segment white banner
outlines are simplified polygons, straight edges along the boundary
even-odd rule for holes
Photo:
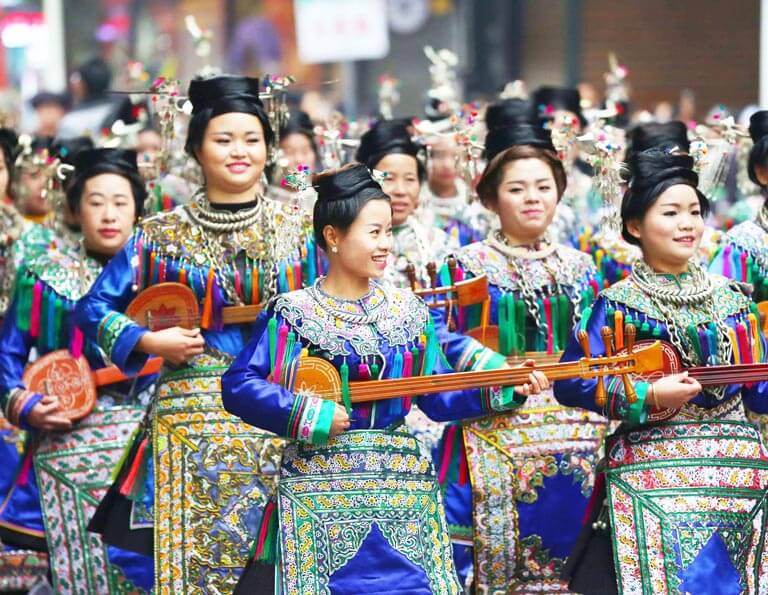
[[[307,64],[384,58],[389,52],[389,39],[386,0],[294,0],[296,33],[299,57],[302,62]]]

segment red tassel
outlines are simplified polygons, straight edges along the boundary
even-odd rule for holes
[[[467,484],[468,478],[468,465],[465,449],[460,447],[464,445],[459,445],[459,448],[461,448],[459,456],[459,485],[463,486]]]
[[[454,438],[457,430],[457,425],[452,425],[448,430],[445,439],[445,448],[443,452],[438,478],[438,482],[441,486],[444,484],[450,466],[451,458],[452,460]]]
[[[159,262],[158,271],[158,282],[163,284],[166,280],[166,262],[165,258],[161,258]]]
[[[140,444],[128,474],[122,484],[119,491],[121,495],[126,496],[131,493],[143,462],[143,456],[148,444],[148,438],[145,437]]]
[[[274,545],[269,542],[274,541],[276,537],[276,526],[274,517],[276,506],[274,501],[270,500],[266,505],[261,522],[257,543],[253,557],[255,560],[272,561],[274,558]]]
[[[83,349],[84,339],[83,334],[78,327],[75,326],[73,332],[72,339],[70,345],[70,352],[72,356],[77,359],[82,355]]]

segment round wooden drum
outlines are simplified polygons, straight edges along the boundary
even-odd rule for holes
[[[92,411],[96,404],[97,392],[87,360],[81,356],[75,360],[67,349],[52,352],[42,357],[27,367],[23,376],[23,380],[28,390],[47,395],[54,395],[59,398],[62,408],[59,414],[73,421],[77,421],[85,417]]]

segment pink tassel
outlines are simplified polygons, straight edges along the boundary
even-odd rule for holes
[[[283,358],[289,330],[287,325],[283,321],[278,331],[278,342],[275,363],[275,370],[273,376],[273,381],[280,384],[281,378],[281,371]]]
[[[33,456],[33,448],[31,443],[28,443],[28,447],[17,479],[17,485],[20,487],[25,487],[28,483],[32,464]]]
[[[33,287],[33,298],[31,310],[30,329],[30,337],[35,338],[39,337],[42,294],[43,289],[41,281],[37,280]]]
[[[84,338],[82,333],[79,328],[75,326],[74,329],[70,345],[70,352],[72,356],[76,359],[82,355],[84,342]]]
[[[245,301],[242,289],[241,277],[239,272],[237,268],[235,268],[234,273],[234,277],[235,293],[239,296],[241,300]]]
[[[404,378],[411,377],[413,373],[413,355],[411,351],[406,348],[403,355],[403,370],[402,377]],[[404,397],[404,407],[406,411],[410,410],[412,402],[412,396],[408,395]]]

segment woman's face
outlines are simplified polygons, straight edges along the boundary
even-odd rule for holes
[[[558,201],[558,193],[552,169],[547,162],[537,158],[524,158],[510,162],[505,166],[503,176],[497,190],[497,201],[494,209],[499,216],[502,229],[505,235],[517,244],[530,244],[541,238],[552,221]]]
[[[312,144],[307,136],[301,133],[292,133],[285,136],[280,139],[280,147],[288,163],[288,170],[295,170],[299,164],[308,166],[310,171],[315,171],[316,167],[316,155],[313,149]]]
[[[107,256],[114,256],[130,237],[136,217],[136,207],[130,182],[124,177],[117,174],[105,173],[89,178],[86,182],[81,196],[77,218],[82,231],[86,247],[93,252]]]
[[[259,119],[251,114],[234,112],[220,115],[211,119],[206,128],[201,146],[197,154],[208,188],[214,188],[222,192],[235,194],[245,192],[256,186],[264,169],[267,156],[267,147],[263,128]]]
[[[418,172],[418,163],[415,157],[404,154],[393,153],[386,156],[376,164],[375,169],[381,171],[386,172],[387,176],[382,185],[383,191],[391,198],[392,224],[396,226],[402,225],[413,212],[417,206],[420,187]]]
[[[431,187],[436,188],[444,188],[454,185],[457,174],[457,165],[458,147],[454,139],[440,136],[430,141],[429,169],[429,182]]]
[[[339,268],[347,275],[361,279],[380,278],[384,273],[387,263],[387,259],[392,247],[392,211],[388,201],[381,199],[376,199],[368,201],[360,211],[350,227],[344,232],[328,226],[326,236],[328,246],[329,266]],[[337,252],[333,251],[332,246],[336,246]]]
[[[651,267],[660,272],[678,272],[686,270],[688,262],[697,252],[704,229],[704,220],[698,196],[692,187],[680,184],[671,186],[660,195],[641,220],[628,221],[626,225],[628,232],[640,241],[644,259]]]
[[[20,210],[27,215],[38,216],[46,215],[50,210],[50,205],[47,199],[43,195],[46,184],[46,177],[44,171],[40,168],[23,170],[19,178],[21,207]]]

